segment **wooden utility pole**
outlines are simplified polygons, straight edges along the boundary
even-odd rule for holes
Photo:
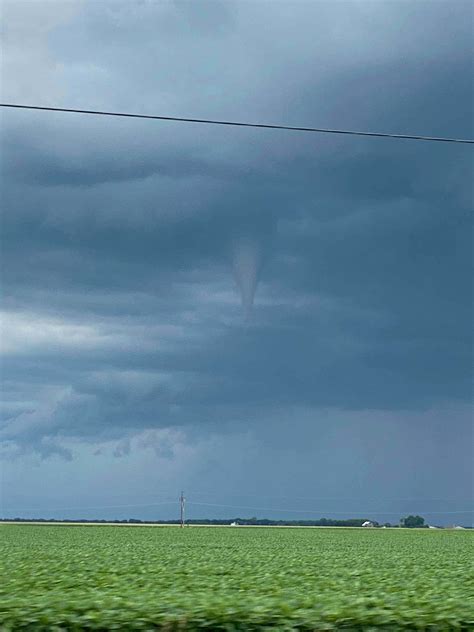
[[[180,526],[183,528],[185,524],[185,500],[184,493],[182,490],[180,497]]]

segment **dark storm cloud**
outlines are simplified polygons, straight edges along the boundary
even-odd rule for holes
[[[1,436],[7,446],[70,458],[75,449],[67,442],[119,441],[112,453],[122,462],[133,455],[133,436],[151,429],[185,429],[200,442],[213,432],[255,431],[262,451],[266,440],[282,451],[289,440],[288,419],[305,409],[297,428],[325,428],[324,408],[340,409],[356,417],[370,411],[365,434],[370,437],[377,409],[399,416],[400,438],[411,422],[430,432],[429,410],[451,402],[455,408],[470,399],[472,296],[470,288],[471,151],[468,147],[213,128],[48,114],[3,112],[2,244],[6,350],[3,364],[5,404]],[[472,136],[469,47],[468,4],[418,4],[410,9],[385,3],[305,4],[292,11],[282,3],[263,20],[262,7],[248,4],[208,5],[198,12],[192,3],[95,3],[63,19],[59,10],[38,47],[37,64],[52,90],[50,104],[289,123],[438,135]],[[253,239],[264,261],[252,322],[244,326],[231,272],[233,243],[239,239]],[[334,444],[346,455],[355,439],[342,433]],[[469,420],[463,411],[454,421],[463,437],[469,434]],[[438,458],[435,447],[426,457],[434,468]],[[19,52],[12,48],[13,66],[23,63]],[[33,92],[22,100],[41,101]],[[434,443],[447,439],[434,431]]]

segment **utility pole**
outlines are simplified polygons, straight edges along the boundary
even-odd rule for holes
[[[185,500],[184,493],[182,490],[180,497],[180,524],[181,528],[183,528],[185,524]]]

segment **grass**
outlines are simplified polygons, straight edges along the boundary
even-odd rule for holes
[[[4,525],[0,527],[0,624],[3,630],[150,630],[159,628],[170,630],[252,630],[274,628],[281,630],[474,630],[474,582],[472,570],[473,533],[469,531],[249,528],[158,528],[152,527]]]

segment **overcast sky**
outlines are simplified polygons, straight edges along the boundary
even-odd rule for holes
[[[2,287],[3,291],[2,511],[3,516],[174,519],[180,490],[187,492],[189,516],[300,518],[365,516],[395,522],[408,512],[422,513],[430,523],[471,523],[473,464],[471,406],[472,314],[471,270],[472,150],[469,146],[218,127],[3,109],[2,114]],[[472,137],[472,3],[459,1],[377,2],[108,2],[2,1],[2,101],[42,105],[455,137]],[[253,310],[243,308],[236,279],[250,286],[259,272]]]

